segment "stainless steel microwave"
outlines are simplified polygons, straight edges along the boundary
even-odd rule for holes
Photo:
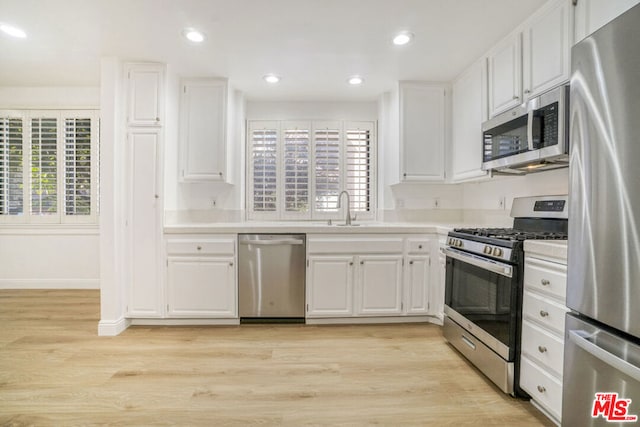
[[[483,137],[483,158],[482,169],[506,174],[522,174],[564,167],[568,166],[568,118],[569,86],[561,86],[532,99],[485,122],[482,127]]]

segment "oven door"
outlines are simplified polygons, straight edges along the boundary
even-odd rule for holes
[[[517,342],[519,285],[518,270],[514,265],[503,263],[448,247],[444,250],[446,258],[445,314],[489,347],[507,361],[514,361]]]

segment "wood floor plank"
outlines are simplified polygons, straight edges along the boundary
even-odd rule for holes
[[[362,325],[254,325],[207,327],[132,327],[117,337],[98,337],[99,292],[90,290],[1,290],[0,298],[0,426],[53,425],[283,425],[287,426],[320,425],[546,426],[553,425],[527,402],[504,395],[444,341],[440,327],[426,324]]]

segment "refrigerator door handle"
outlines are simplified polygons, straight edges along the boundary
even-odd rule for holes
[[[569,330],[569,340],[588,353],[619,371],[633,378],[637,381],[640,381],[640,368],[622,359],[593,343],[589,338],[594,335],[582,330]]]

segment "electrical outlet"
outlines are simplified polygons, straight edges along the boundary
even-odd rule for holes
[[[498,208],[503,210],[507,207],[504,205],[506,205],[505,200],[505,196],[500,196],[498,200]]]
[[[440,198],[437,197],[433,199],[433,206],[435,209],[440,208],[441,205]]]
[[[210,201],[210,207],[215,208],[217,207],[217,202],[216,198],[211,198]]]

